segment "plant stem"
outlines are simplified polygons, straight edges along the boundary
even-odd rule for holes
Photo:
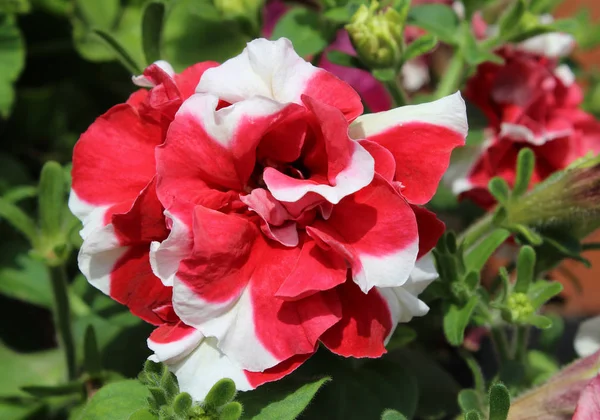
[[[515,338],[514,349],[515,353],[514,360],[521,362],[525,362],[529,340],[530,326],[519,326],[516,331]]]
[[[385,86],[392,97],[395,107],[403,106],[408,104],[408,100],[405,93],[398,83],[395,78],[392,80],[385,82]]]
[[[490,210],[488,213],[471,225],[457,237],[457,242],[464,245],[465,249],[467,249],[482,238],[493,229],[493,217],[494,211]]]
[[[491,335],[492,341],[496,350],[500,363],[501,364],[506,361],[510,359],[510,355],[509,351],[507,338],[504,330],[499,326],[495,326],[491,328]]]
[[[459,90],[462,79],[464,67],[464,56],[458,51],[456,51],[449,64],[445,72],[444,76],[441,80],[435,93],[435,98],[438,99],[451,94],[458,90]]]
[[[60,265],[55,267],[51,267],[51,279],[54,298],[55,322],[65,354],[68,374],[68,379],[72,380],[76,378],[75,346],[71,328],[69,299],[67,285],[67,277],[64,265]]]

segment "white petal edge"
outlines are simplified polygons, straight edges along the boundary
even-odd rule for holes
[[[106,212],[110,205],[98,206],[90,204],[79,198],[75,191],[71,190],[68,202],[68,206],[70,210],[83,224],[83,229],[79,232],[81,237],[85,240],[86,238],[91,232],[104,226],[104,219]]]
[[[466,105],[459,91],[455,93],[432,102],[415,105],[409,105],[377,113],[363,115],[357,118],[350,126],[349,131],[350,137],[357,140],[366,138],[384,132],[389,129],[408,123],[415,122],[421,122],[445,127],[456,132],[465,137],[468,131],[468,125],[466,113]]]
[[[249,42],[241,54],[226,61],[220,66],[206,70],[196,88],[196,92],[213,94],[230,103],[234,103],[257,96],[262,96],[282,103],[291,102],[301,104],[301,96],[313,76],[322,70],[318,69],[300,57],[294,50],[291,41],[285,38],[280,38],[276,42],[261,38]]]
[[[151,88],[155,86],[153,82],[148,79],[143,75],[132,76],[132,81],[136,86],[142,87]],[[172,66],[167,61],[159,60],[153,63],[153,64],[158,66],[160,68],[171,77],[175,76],[175,72]]]
[[[189,334],[180,339],[169,342],[154,342],[151,337],[147,339],[148,348],[155,353],[149,358],[156,362],[163,362],[167,364],[172,364],[182,360],[186,356],[190,354],[202,341],[204,337],[201,332],[194,330]]]
[[[90,233],[84,241],[78,255],[78,261],[79,269],[86,278],[88,282],[105,294],[110,295],[110,278],[112,270],[117,262],[128,249],[126,246],[121,246],[115,233],[113,225],[109,224]]]
[[[173,292],[173,306],[176,313],[185,324],[192,326],[202,332],[205,337],[214,337],[217,341],[216,347],[230,358],[231,362],[244,369],[255,372],[260,372],[276,365],[281,362],[266,349],[255,334],[252,303],[250,297],[250,286],[246,287],[238,299],[221,305],[210,303],[200,298],[184,284],[175,279]]]
[[[386,339],[386,343],[391,337],[396,324],[409,322],[413,317],[426,315],[430,308],[422,301],[418,297],[432,281],[438,278],[438,274],[435,268],[431,254],[429,252],[418,260],[408,280],[403,286],[391,288],[379,288],[377,289],[386,300],[391,314],[394,327]]]
[[[353,274],[353,280],[365,294],[374,287],[401,287],[409,281],[411,273],[413,272],[418,251],[418,239],[407,246],[397,251],[386,255],[371,255],[363,253],[358,253],[359,260],[362,266],[362,271]]]
[[[206,396],[213,385],[219,380],[225,378],[231,378],[235,383],[236,389],[240,391],[247,391],[253,389],[248,380],[243,370],[231,362],[228,357],[219,350],[216,345],[216,340],[212,338],[205,338],[190,354],[180,361],[169,365],[169,369],[176,375],[179,385],[181,391],[189,393],[195,401],[202,401]]]
[[[300,180],[295,180],[285,176],[285,181],[293,185],[282,186],[279,182],[284,175],[280,175],[275,169],[269,168],[266,169],[263,176],[264,181],[272,195],[279,201],[290,202],[296,202],[310,192],[318,194],[333,204],[337,204],[345,197],[358,191],[371,183],[375,174],[374,167],[375,162],[370,153],[362,146],[357,142],[351,142],[354,148],[349,165],[342,171],[338,173],[332,185],[322,184],[313,184]]]
[[[600,316],[596,316],[582,322],[579,327],[574,340],[574,347],[577,354],[581,357],[586,357],[600,350]]]
[[[180,262],[188,256],[191,251],[193,243],[188,227],[181,221],[175,217],[167,210],[164,211],[165,218],[171,221],[171,229],[168,237],[162,242],[153,241],[150,246],[150,263],[153,273],[161,280],[164,285],[169,287],[173,285],[175,275],[179,267]]]

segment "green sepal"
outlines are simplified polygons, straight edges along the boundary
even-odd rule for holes
[[[223,406],[229,402],[232,401],[235,396],[236,392],[236,388],[235,383],[230,378],[224,378],[215,383],[208,393],[204,401],[204,405],[215,407],[219,407]]]
[[[508,414],[510,407],[510,394],[507,388],[501,383],[496,383],[490,387],[489,396],[489,420],[507,420]]]

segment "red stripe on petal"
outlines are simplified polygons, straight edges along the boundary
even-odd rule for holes
[[[346,280],[347,266],[343,258],[334,252],[330,251],[328,252],[317,246],[315,241],[311,240],[307,240],[302,246],[302,250],[292,272],[284,281],[277,291],[275,295],[287,300],[296,300],[318,292],[334,288]]]
[[[460,133],[445,127],[421,122],[409,122],[389,129],[376,135],[371,136],[367,139],[379,144],[389,150],[396,159],[396,180],[402,183],[405,188],[402,192],[409,202],[416,204],[426,204],[435,193],[440,180],[448,167],[451,153],[454,148],[464,144],[464,136]]]
[[[363,113],[363,106],[359,95],[352,87],[329,72],[319,69],[308,82],[303,92],[304,95],[309,96],[321,102],[336,108],[340,110],[348,121],[352,121]]]
[[[240,216],[234,215],[229,215],[198,206],[194,210],[193,232],[194,236],[194,246],[192,255],[181,263],[177,277],[189,287],[196,295],[209,302],[218,303],[226,302],[238,296],[246,286],[252,274],[256,261],[250,258],[259,232],[256,226]]]
[[[420,206],[410,205],[415,214],[417,222],[419,235],[419,252],[417,258],[418,259],[435,247],[439,239],[443,234],[445,230],[445,225],[442,221],[438,219],[434,213]]]
[[[181,322],[177,322],[179,323],[169,325],[167,324],[162,325],[157,328],[150,333],[149,339],[155,343],[159,344],[163,344],[175,342],[187,337],[191,334],[195,333],[197,331],[192,327],[188,326]]]
[[[275,381],[280,379],[294,371],[309,358],[315,353],[309,353],[307,354],[297,355],[290,358],[273,367],[261,372],[257,372],[243,371],[247,379],[252,388],[255,388],[266,383]]]
[[[344,285],[339,286],[336,290],[342,303],[343,316],[341,321],[322,335],[321,341],[328,349],[337,354],[346,357],[379,357],[387,352],[383,343],[393,328],[391,315],[385,300],[376,289],[372,289],[368,294],[364,294],[357,285],[348,280]]]
[[[131,203],[154,176],[155,172],[154,148],[162,142],[162,128],[153,122],[142,120],[131,105],[122,104],[114,107],[95,121],[81,137],[74,148],[72,177],[74,190],[82,201],[96,205],[109,205],[126,201]]]
[[[366,140],[360,140],[359,142],[373,157],[375,161],[375,172],[382,176],[386,180],[389,182],[393,182],[396,171],[396,162],[394,157],[390,151],[384,147],[374,142]]]
[[[155,276],[152,272],[149,260],[149,244],[136,246],[130,247],[114,266],[110,278],[110,296],[117,301],[127,306],[133,314],[154,325],[161,325],[165,321],[152,310],[171,303],[172,289],[164,286],[160,279]]]

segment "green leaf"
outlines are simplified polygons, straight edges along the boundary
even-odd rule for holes
[[[443,324],[444,333],[449,343],[454,346],[457,346],[461,345],[464,339],[464,331],[468,325],[478,300],[477,296],[472,296],[466,304],[462,307],[455,304],[450,305],[446,314],[444,315]]]
[[[516,177],[512,193],[512,197],[519,197],[527,191],[535,165],[535,156],[532,150],[528,148],[524,148],[519,152],[517,160],[516,171]]]
[[[464,389],[459,393],[458,398],[458,403],[461,409],[464,413],[475,410],[479,412],[482,408],[482,401],[478,392],[473,389]]]
[[[136,75],[141,74],[141,70],[135,61],[131,56],[119,42],[109,33],[103,30],[95,29],[92,31],[103,40],[111,49],[114,54],[127,70],[131,73]]]
[[[396,71],[393,69],[388,68],[384,69],[374,69],[372,72],[373,77],[379,81],[384,82],[391,82],[395,80],[397,75],[396,76]]]
[[[339,24],[344,24],[350,21],[352,14],[349,7],[343,6],[341,7],[335,7],[328,10],[323,13],[324,17],[334,23]]]
[[[327,52],[327,58],[331,63],[347,67],[358,68],[365,70],[368,68],[356,57],[336,50],[332,50]]]
[[[224,23],[211,1],[207,0],[179,0],[170,4],[164,25],[162,40],[162,54],[166,60],[172,64],[176,71],[181,71],[185,68],[198,62],[209,60],[224,61],[241,52],[250,38],[242,32],[241,28],[234,22]]]
[[[120,6],[118,0],[104,0],[100,2],[96,0],[75,0],[76,13],[80,16],[87,25],[92,28],[105,29],[110,29],[116,24],[118,17]]]
[[[531,0],[529,6],[529,11],[535,14],[540,15],[545,13],[549,13],[563,0]]]
[[[514,291],[518,293],[527,293],[529,287],[533,280],[536,260],[536,255],[534,249],[527,245],[520,248],[517,260],[517,276]]]
[[[552,298],[562,292],[563,288],[562,284],[558,282],[552,281],[538,280],[531,285],[528,291],[527,295],[531,301],[532,306],[537,310],[539,308]]]
[[[489,191],[499,203],[503,204],[507,203],[510,197],[510,190],[508,185],[506,181],[502,178],[498,177],[494,177],[489,181],[488,186]]]
[[[102,369],[100,353],[98,347],[95,331],[93,326],[89,325],[86,330],[85,334],[84,343],[84,363],[85,369],[90,375],[95,376],[99,375]]]
[[[499,23],[500,34],[504,36],[513,32],[517,28],[518,28],[521,20],[527,9],[527,7],[524,0],[516,0],[513,4],[500,18]]]
[[[174,398],[173,403],[173,408],[176,414],[185,415],[191,407],[193,402],[191,397],[188,393],[184,392],[179,394]]]
[[[408,19],[408,23],[415,25],[424,29],[432,35],[437,36],[440,41],[450,44],[456,44],[459,22],[458,18],[453,10],[448,6],[440,4],[425,4],[412,7],[409,12]]]
[[[79,381],[74,381],[66,384],[62,384],[54,386],[25,386],[20,388],[25,392],[33,396],[41,398],[56,396],[60,396],[76,394],[84,395],[85,391],[83,383]]]
[[[219,414],[219,420],[237,420],[241,417],[243,410],[243,406],[238,402],[234,401],[225,405],[221,410]]]
[[[221,407],[234,399],[236,392],[236,388],[235,383],[230,378],[225,378],[218,381],[211,389],[208,393],[204,401],[206,405],[214,407]]]
[[[127,380],[109,384],[101,388],[93,397],[81,413],[80,420],[128,420],[130,416],[135,412],[148,407],[147,401],[150,396],[148,389],[136,380]]]
[[[550,328],[552,325],[552,321],[551,319],[547,317],[542,315],[534,314],[526,321],[530,324],[536,327],[536,328],[544,330]]]
[[[0,418],[4,420],[23,420],[28,419],[43,418],[46,405],[42,402],[30,399],[8,399],[4,400],[0,400]]]
[[[501,245],[511,236],[510,232],[504,229],[496,229],[480,241],[474,244],[465,254],[464,259],[467,270],[471,270],[476,272],[480,272],[484,265],[500,245]]]
[[[293,420],[297,418],[308,405],[322,386],[331,379],[327,377],[306,384],[284,395],[272,395],[270,399],[272,402],[261,408],[256,414],[251,417],[254,420],[269,420],[273,419],[284,420]],[[252,398],[252,394],[247,396]],[[244,404],[248,409],[248,404]]]
[[[25,46],[23,38],[14,17],[7,15],[0,15],[0,117],[7,118],[10,114],[14,99],[13,83],[17,80],[25,64]]]
[[[161,1],[150,1],[145,7],[142,20],[142,37],[143,49],[147,64],[150,64],[161,59],[161,54],[160,50],[163,27],[165,15],[165,4]]]
[[[13,243],[5,243],[0,246],[0,291],[3,295],[49,309],[52,307],[53,299],[48,270],[43,262],[32,258],[23,247]]]
[[[529,244],[537,246],[542,244],[543,240],[541,236],[530,228],[522,224],[517,224],[508,226],[509,229],[526,240]]]
[[[438,41],[437,37],[435,35],[427,34],[418,38],[409,44],[406,48],[402,57],[403,62],[406,62],[417,57],[429,52],[437,45]]]
[[[462,351],[461,354],[463,358],[467,364],[473,376],[475,391],[481,394],[485,394],[485,380],[480,366],[471,353],[466,351]]]
[[[31,10],[31,6],[28,0],[0,0],[0,13],[5,14],[16,14],[27,13]]]
[[[479,412],[477,411],[469,411],[464,415],[465,420],[480,420],[483,418]]]
[[[391,409],[387,409],[382,413],[381,420],[408,420],[406,416],[396,410]]]
[[[59,384],[63,379],[65,367],[63,355],[58,349],[49,350],[40,352],[23,354],[14,351],[5,346],[0,341],[0,368],[2,372],[0,379],[0,396],[15,396],[28,395],[19,388],[27,386],[54,386]]]
[[[510,395],[508,390],[502,383],[497,383],[491,386],[489,394],[489,420],[505,420],[507,419],[510,406]]]
[[[23,200],[37,196],[37,188],[33,186],[19,186],[8,189],[3,195],[2,198],[10,203],[15,204]]]
[[[296,52],[302,57],[306,58],[323,50],[328,44],[328,40],[321,28],[320,17],[319,13],[310,9],[303,7],[297,7],[289,10],[277,23],[273,31],[272,39],[276,40],[282,37],[288,38],[292,43]]]
[[[51,239],[55,239],[60,236],[62,229],[62,217],[63,207],[66,195],[64,176],[62,167],[56,162],[50,161],[44,164],[41,172],[38,190],[38,204],[39,222],[42,235],[46,238]]]
[[[539,336],[539,343],[542,348],[549,350],[553,348],[557,343],[563,335],[565,327],[565,323],[563,319],[560,315],[553,313],[548,313],[547,316],[551,319],[552,323],[551,327],[542,331]]]
[[[155,415],[148,409],[146,408],[142,408],[132,413],[128,418],[128,420],[159,420],[159,418]]]
[[[18,207],[1,198],[0,199],[0,220],[4,220],[10,224],[14,228],[25,236],[29,240],[30,244],[35,245],[37,242],[37,227],[34,221],[23,211]]]

